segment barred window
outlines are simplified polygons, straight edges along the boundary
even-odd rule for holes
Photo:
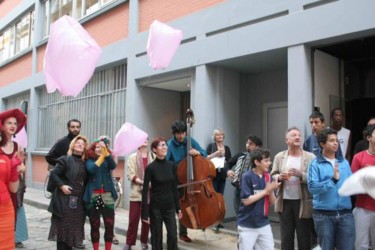
[[[52,147],[57,140],[67,134],[67,121],[71,119],[77,119],[81,121],[81,134],[86,136],[91,141],[101,135],[107,135],[113,141],[115,135],[125,121],[126,74],[126,63],[118,66],[95,73],[89,82],[77,97],[63,97],[58,91],[48,94],[46,88],[40,89],[39,124],[38,142],[37,143],[39,149],[46,149]]]

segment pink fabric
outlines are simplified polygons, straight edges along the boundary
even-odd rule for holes
[[[173,28],[156,20],[150,26],[148,41],[147,46],[147,54],[149,58],[150,64],[153,69],[162,69],[167,67],[170,63],[177,49],[181,42],[183,35],[182,31]]]
[[[18,143],[18,145],[19,145],[24,148],[27,148],[28,143],[27,134],[25,128],[26,127],[23,127],[13,140],[14,141]]]
[[[127,155],[136,150],[144,143],[148,136],[148,134],[138,128],[134,125],[130,123],[126,122],[121,128],[118,132],[115,137],[114,144],[113,155],[118,156],[122,156]]]
[[[57,90],[64,96],[77,96],[89,81],[93,74],[101,54],[102,50],[96,42],[75,19],[69,16],[63,16],[52,24],[48,42],[44,58],[44,73],[48,94]]]

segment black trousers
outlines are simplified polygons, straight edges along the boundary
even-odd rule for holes
[[[283,199],[283,212],[279,214],[280,222],[281,244],[281,250],[288,250],[295,249],[294,245],[295,231],[297,235],[298,247],[299,250],[311,250],[311,231],[313,224],[312,218],[307,219],[299,218],[300,200],[289,200]]]
[[[73,248],[68,246],[63,242],[57,242],[57,250],[72,250]]]
[[[177,235],[176,214],[176,210],[174,209],[163,210],[159,209],[150,209],[150,218],[151,240],[152,250],[159,250],[163,249],[163,221],[165,225],[167,232],[167,250],[178,250],[177,241]]]

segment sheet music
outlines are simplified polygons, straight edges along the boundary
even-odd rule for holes
[[[225,157],[214,157],[216,158],[212,158],[211,160],[214,164],[216,169],[219,169],[224,167],[225,159]]]

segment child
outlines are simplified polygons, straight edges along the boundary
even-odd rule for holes
[[[270,153],[264,149],[258,149],[254,151],[251,161],[252,169],[248,171],[242,176],[241,187],[241,195],[240,195],[242,202],[239,210],[237,222],[239,235],[239,250],[251,249],[263,249],[267,250],[274,249],[274,241],[268,217],[268,213],[269,205],[274,203],[276,198],[273,191],[278,188],[280,184],[276,181],[270,182],[269,168],[271,164]]]

